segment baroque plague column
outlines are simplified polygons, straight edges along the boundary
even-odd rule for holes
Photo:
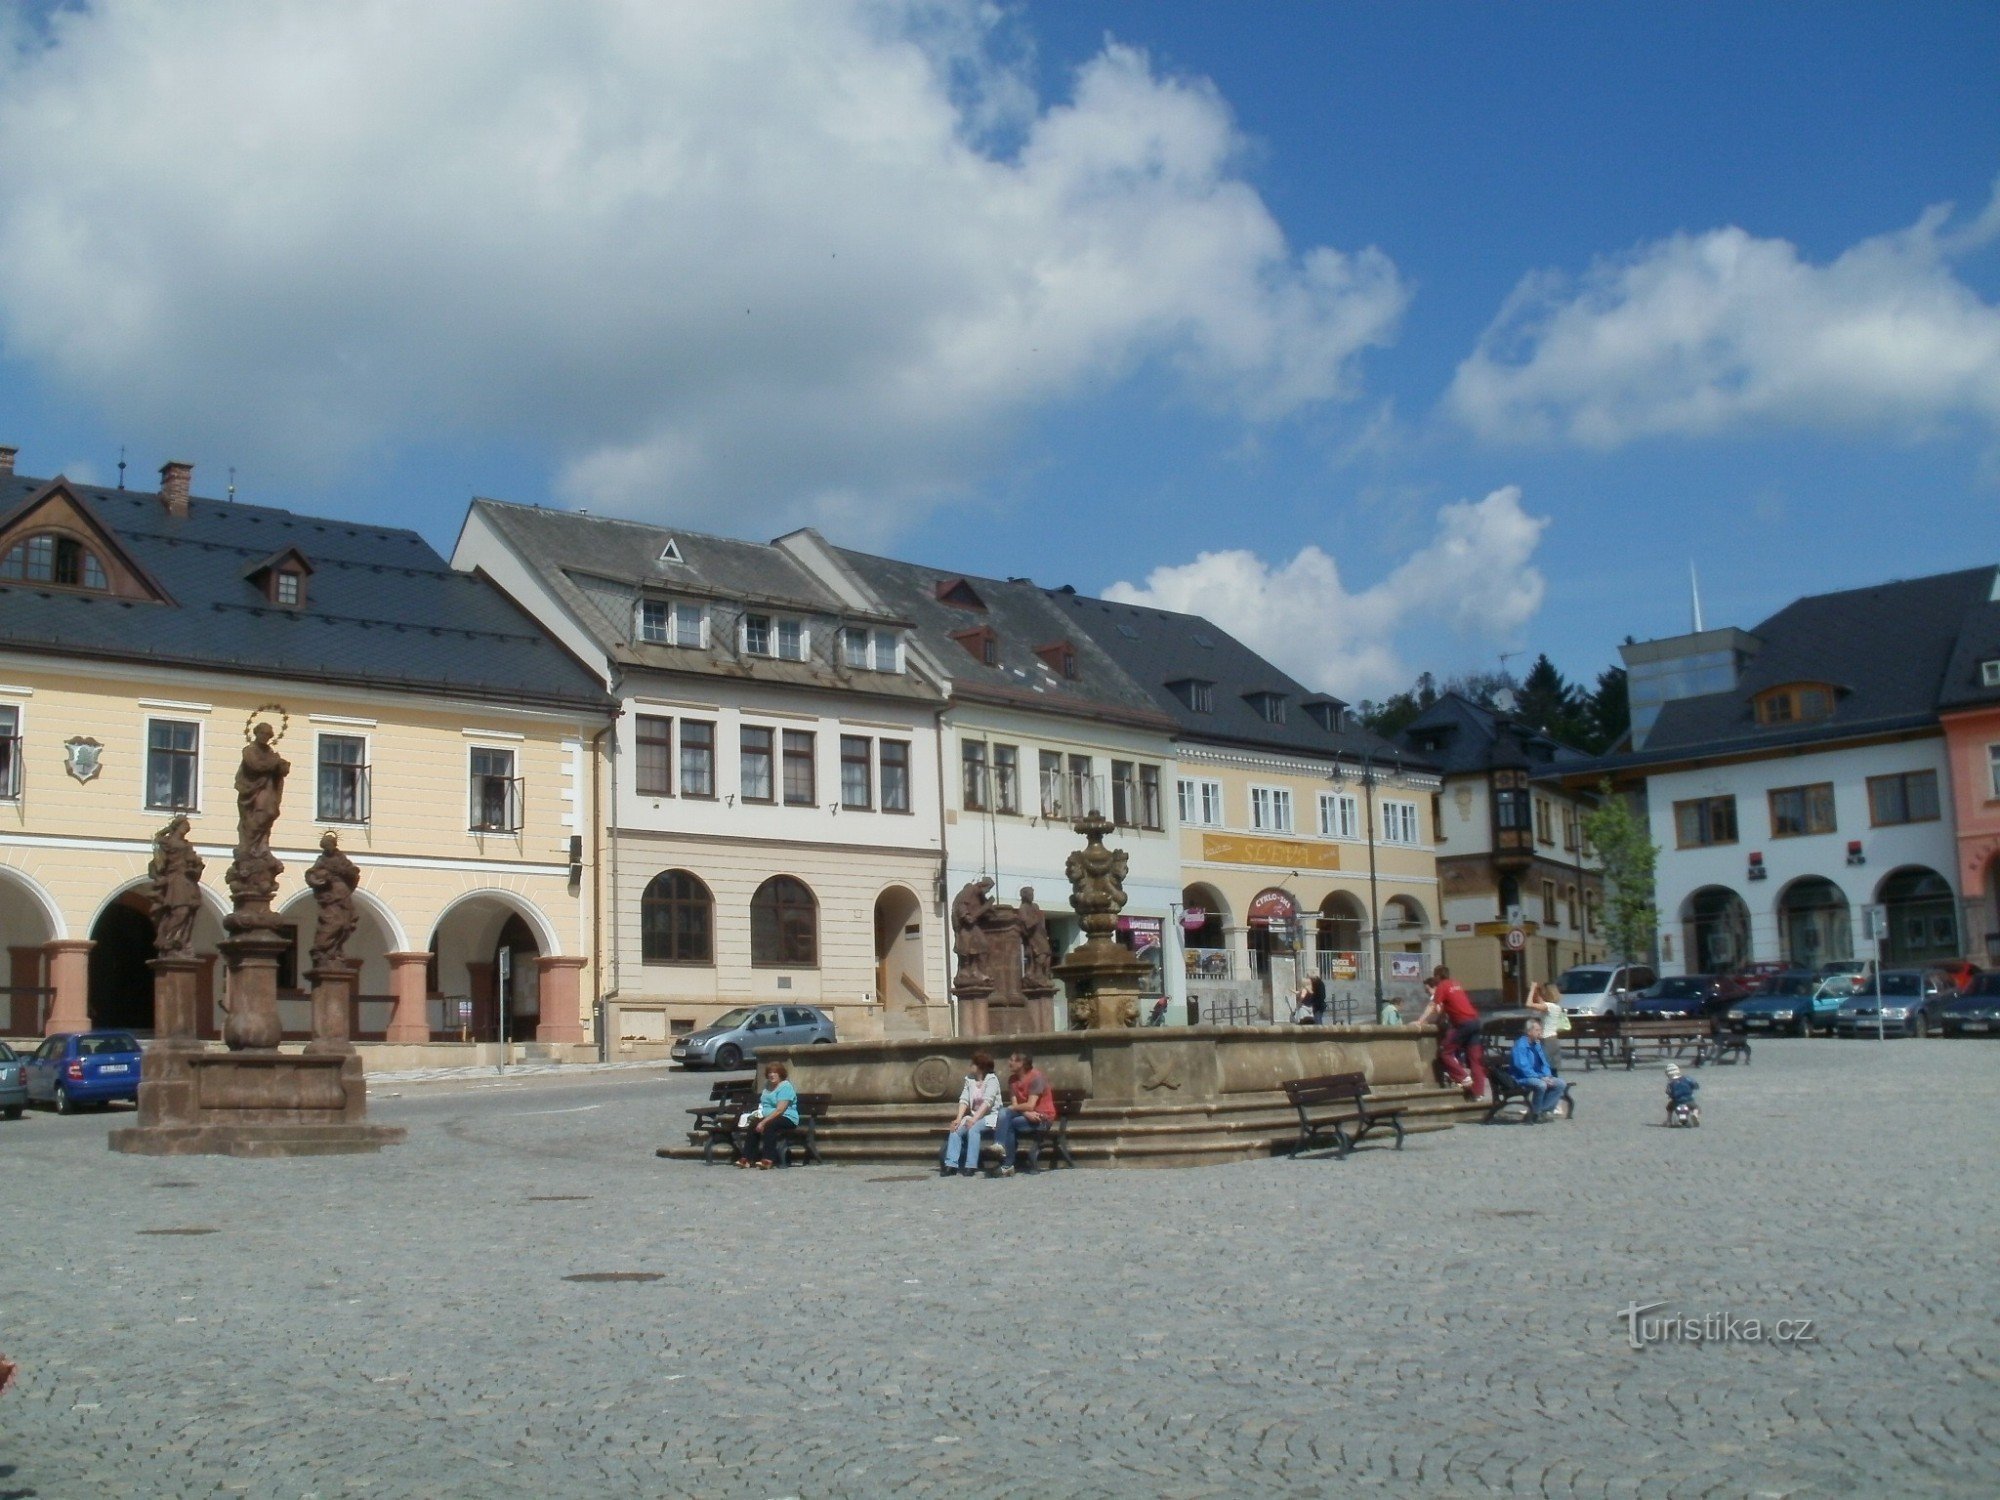
[[[238,839],[226,878],[235,907],[223,924],[231,936],[219,945],[227,964],[226,1053],[208,1053],[195,1035],[194,961],[189,940],[204,864],[187,839],[187,820],[177,817],[158,833],[150,873],[156,943],[155,982],[157,1040],[143,1062],[138,1125],[110,1133],[110,1149],[139,1154],[217,1154],[267,1156],[369,1152],[405,1139],[403,1129],[368,1125],[362,1063],[348,1040],[348,1004],[355,972],[343,949],[356,924],[352,896],[361,874],[328,833],[305,880],[321,906],[313,947],[313,1038],[303,1055],[281,1053],[276,979],[285,941],[272,905],[283,866],[269,847],[290,766],[275,747],[282,734],[283,709],[270,705],[253,712],[235,785],[239,810]],[[278,713],[279,730],[261,715]]]

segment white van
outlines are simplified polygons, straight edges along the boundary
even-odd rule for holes
[[[1555,982],[1566,1012],[1571,1015],[1623,1014],[1632,997],[1655,983],[1657,976],[1651,968],[1643,965],[1589,964],[1574,967],[1564,972]]]

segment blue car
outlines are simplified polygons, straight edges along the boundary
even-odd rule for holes
[[[50,1035],[23,1066],[28,1100],[52,1103],[58,1113],[68,1114],[87,1104],[103,1105],[120,1100],[137,1102],[143,1055],[137,1039],[122,1030]]]
[[[15,1120],[21,1118],[28,1097],[22,1075],[24,1061],[4,1042],[0,1042],[0,1112],[6,1119]]]

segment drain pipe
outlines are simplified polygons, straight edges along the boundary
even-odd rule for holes
[[[949,919],[951,895],[949,888],[949,844],[946,821],[947,800],[945,776],[944,731],[948,704],[937,709],[934,715],[934,755],[936,766],[940,866],[938,880],[941,898],[935,902],[934,928],[940,933],[940,946],[942,950],[943,987],[953,1037],[960,1035],[958,1002],[950,983],[954,936]]]
[[[608,940],[600,944],[600,992],[596,1008],[599,1061],[610,1061],[609,1027],[614,1003],[620,995],[617,908],[618,875],[617,720],[592,738],[592,892],[593,940],[605,936],[608,927]],[[607,734],[611,739],[611,789],[609,825],[612,900],[607,917],[604,899],[605,818],[602,785],[605,758],[602,747]]]

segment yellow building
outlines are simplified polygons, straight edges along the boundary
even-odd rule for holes
[[[232,777],[251,722],[271,721],[291,766],[272,849],[285,864],[278,904],[298,935],[281,980],[280,1012],[289,1038],[309,1034],[309,1002],[302,986],[316,909],[300,878],[329,829],[362,871],[360,926],[347,951],[361,963],[352,1027],[360,1042],[537,1041],[562,1056],[591,1044],[592,741],[610,722],[610,704],[589,674],[483,578],[452,570],[417,534],[192,497],[188,465],[165,465],[158,494],[17,477],[11,449],[0,449],[0,937],[10,956],[0,1031],[18,1037],[95,1025],[147,1030],[152,1024],[146,872],[154,833],[180,813],[207,865],[195,949],[207,961],[203,1031],[218,1035],[226,996],[216,957],[237,813]]]

